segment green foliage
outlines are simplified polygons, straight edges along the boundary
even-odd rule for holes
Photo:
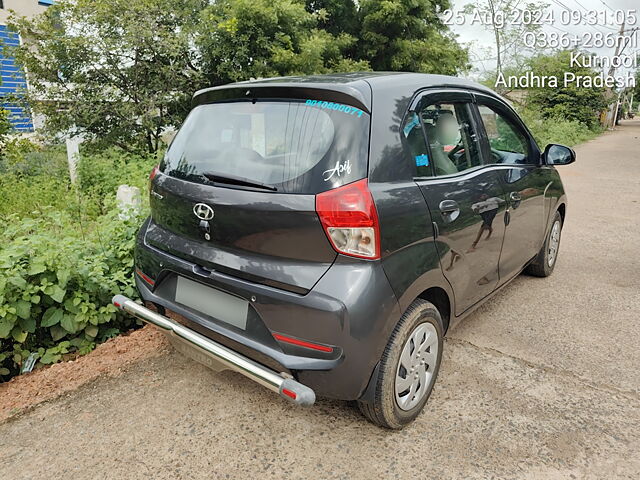
[[[0,159],[0,295],[0,378],[7,378],[17,374],[30,356],[42,365],[56,362],[68,355],[84,354],[93,349],[95,345],[134,325],[131,318],[122,316],[110,304],[111,297],[118,292],[136,296],[133,286],[133,249],[135,232],[146,210],[146,204],[138,216],[125,221],[118,219],[114,196],[119,184],[135,185],[146,193],[149,172],[156,159],[128,154],[118,149],[83,154],[78,166],[79,186],[72,186],[69,180],[65,153],[61,147],[43,148],[24,140],[11,143],[5,157]]]
[[[598,128],[599,122],[599,114],[607,105],[604,89],[595,87],[589,88],[572,84],[565,86],[562,80],[566,72],[571,72],[579,76],[589,76],[596,77],[599,73],[590,68],[570,65],[571,51],[561,51],[551,55],[539,55],[530,59],[528,63],[528,69],[538,76],[554,76],[559,79],[558,87],[544,87],[528,89],[527,98],[527,104],[536,109],[540,109],[542,116],[548,119],[553,118],[579,122],[592,129]]]
[[[344,57],[342,53],[354,45],[355,37],[343,32],[333,34],[329,31],[317,29],[318,17],[306,10],[304,4],[295,0],[222,0],[214,3],[202,12],[202,34],[198,38],[198,44],[202,53],[203,70],[212,85],[256,78],[298,74],[324,73],[341,69],[354,70],[369,69],[367,61],[354,61]]]
[[[359,33],[359,18],[358,7],[353,0],[306,0],[306,7],[307,11],[314,14],[318,20],[317,27],[337,36],[344,33],[355,36]]]
[[[29,214],[46,206],[52,206],[58,209],[77,212],[80,208],[78,200],[70,184],[65,153],[56,148],[44,149],[24,139],[14,139],[6,143],[4,154],[0,159],[0,215],[3,217],[13,213],[21,217]]]
[[[78,130],[102,145],[116,145],[126,150],[155,152],[160,147],[160,137],[164,126],[181,122],[189,106],[189,99],[195,89],[202,85],[203,76],[195,65],[198,60],[192,48],[195,27],[201,9],[209,3],[205,0],[111,0],[107,2],[96,2],[92,0],[62,0],[46,10],[42,15],[30,19],[13,17],[13,28],[21,32],[25,42],[13,52],[29,73],[30,85],[27,98],[34,109],[46,115],[47,129],[53,133]],[[56,98],[59,102],[37,102],[38,98]],[[60,107],[72,103],[74,108]]]
[[[101,152],[91,153],[83,153],[78,164],[78,173],[79,187],[85,199],[89,199],[84,205],[95,204],[101,213],[106,213],[115,207],[115,194],[119,185],[123,184],[138,187],[141,192],[143,200],[147,199],[146,194],[149,174],[152,168],[159,161],[153,156],[141,156],[124,152],[119,149],[112,148]]]
[[[578,121],[559,117],[546,117],[542,116],[539,110],[534,110],[529,107],[518,112],[531,131],[540,147],[544,148],[547,144],[554,143],[562,144],[572,146],[585,142],[594,138],[602,132],[601,128],[597,126],[591,129],[584,124]]]
[[[69,214],[49,208],[44,208],[35,215],[21,219],[15,214],[0,219],[0,242],[3,246],[0,256],[0,376],[15,375],[29,355],[36,355],[40,364],[54,363],[68,352],[85,353],[93,349],[96,343],[114,334],[114,328],[119,331],[133,326],[132,318],[122,315],[110,302],[112,296],[118,293],[136,297],[133,281],[133,249],[135,232],[142,218],[119,220],[115,211],[84,225],[78,224]]]
[[[161,146],[161,134],[167,126],[179,127],[190,106],[190,97],[198,88],[261,77],[366,70],[400,70],[452,74],[467,68],[467,52],[457,44],[455,37],[441,21],[437,12],[449,7],[449,0],[257,0],[182,0],[114,0],[107,2],[59,0],[43,14],[31,19],[12,17],[11,27],[20,31],[25,42],[11,52],[29,72],[30,88],[24,98],[34,110],[45,115],[47,131],[53,136],[62,132],[84,133],[85,137],[100,146],[116,146],[133,153],[156,152]]]
[[[442,22],[437,12],[450,8],[450,0],[361,0],[360,5],[360,41],[358,47],[362,59],[367,59],[373,70],[392,71],[411,71],[453,75],[468,67],[468,52],[457,43],[455,37]]]
[[[2,156],[6,147],[7,137],[11,132],[13,128],[9,120],[9,112],[3,108],[0,108],[0,156]]]

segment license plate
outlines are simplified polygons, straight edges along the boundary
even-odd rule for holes
[[[185,306],[241,329],[246,330],[248,306],[248,302],[242,299],[183,277],[178,277],[176,287],[175,301]]]

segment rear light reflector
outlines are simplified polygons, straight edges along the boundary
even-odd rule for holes
[[[294,392],[288,389],[284,388],[283,390],[282,388],[282,393],[287,396],[295,400],[297,398],[297,394]]]
[[[138,269],[136,269],[136,273],[146,282],[152,286],[155,284],[155,281]]]
[[[276,333],[273,333],[273,337],[278,341],[295,345],[320,351],[327,352],[332,352],[334,348],[327,346],[313,343],[301,340]]]
[[[316,195],[316,211],[327,235],[335,250],[341,253],[359,258],[376,259],[380,258],[380,242],[379,225],[377,213],[371,192],[369,191],[367,178],[359,181]]]

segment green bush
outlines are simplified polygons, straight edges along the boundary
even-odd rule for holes
[[[119,312],[110,302],[112,296],[118,292],[136,298],[133,280],[133,249],[136,230],[143,219],[140,214],[128,220],[120,220],[114,211],[84,224],[77,222],[69,213],[51,208],[44,208],[33,216],[21,218],[16,214],[0,219],[0,243],[3,247],[0,253],[0,376],[6,378],[17,374],[30,356],[42,364],[54,363],[68,352],[87,353],[103,340],[133,326],[135,321]]]
[[[79,221],[88,221],[108,212],[115,208],[115,196],[119,184],[126,184],[140,188],[144,205],[148,179],[151,168],[159,162],[152,156],[145,157],[128,154],[116,149],[98,153],[82,154],[78,166],[78,186],[71,185],[69,176],[66,153],[63,147],[53,147],[43,148],[25,140],[16,140],[9,143],[4,157],[0,158],[0,216],[16,214],[20,217],[28,216],[44,207],[51,206],[57,210],[67,212]]]
[[[160,162],[153,156],[140,156],[126,153],[118,149],[111,149],[103,152],[90,154],[82,154],[78,166],[79,188],[86,197],[96,201],[103,213],[114,207],[115,194],[119,185],[124,184],[140,188],[143,199],[145,200],[149,174],[154,165]]]
[[[522,118],[531,131],[542,150],[548,143],[557,143],[569,146],[574,146],[594,138],[603,131],[599,128],[590,128],[585,124],[575,120],[569,120],[559,117],[543,118],[540,113],[531,109],[524,109],[519,112]]]
[[[146,213],[146,191],[149,172],[157,160],[152,157],[131,156],[115,149],[82,154],[78,167],[78,185],[72,185],[69,178],[66,153],[62,147],[43,148],[28,141],[10,141],[0,161],[0,327],[0,379],[6,379],[19,373],[29,359],[45,364],[54,363],[67,354],[83,354],[93,349],[97,343],[135,325],[135,321],[117,311],[109,302],[116,292],[136,297],[133,279],[133,249],[136,230]],[[115,205],[115,194],[120,183],[141,188],[143,203],[142,211],[126,221],[120,220]]]
[[[82,196],[70,183],[66,155],[62,147],[55,147],[43,148],[25,139],[13,139],[7,143],[4,154],[0,159],[0,216],[15,214],[20,217],[29,216],[34,212],[48,206],[71,213],[77,217],[88,215],[94,219],[99,210],[95,201],[86,196]]]

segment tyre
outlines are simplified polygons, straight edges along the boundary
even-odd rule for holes
[[[527,266],[524,272],[532,276],[543,277],[548,277],[553,271],[558,257],[562,227],[562,218],[559,212],[556,212],[550,230],[540,251],[533,262]]]
[[[443,343],[443,327],[440,313],[433,304],[419,299],[412,303],[403,315],[392,333],[381,358],[379,372],[377,377],[372,401],[359,401],[358,406],[366,418],[377,425],[392,429],[399,429],[411,422],[420,414],[430,395],[440,367]]]

